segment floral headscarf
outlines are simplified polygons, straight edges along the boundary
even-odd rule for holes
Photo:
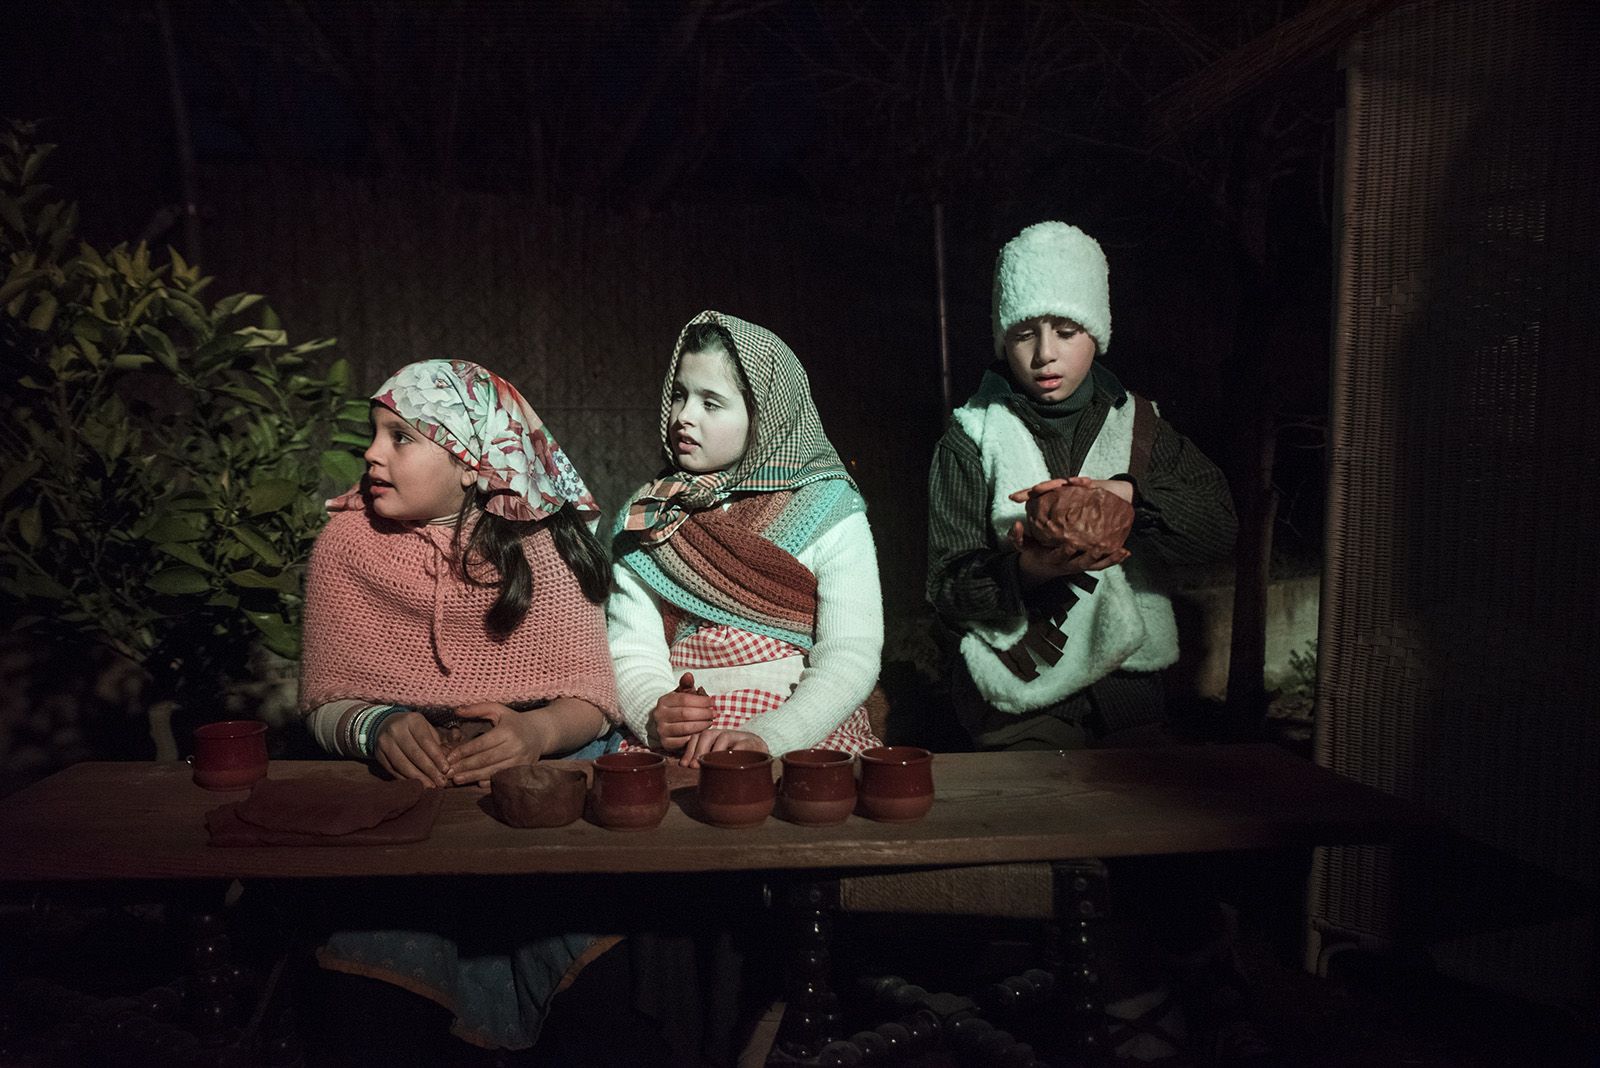
[[[635,531],[646,548],[665,542],[693,512],[716,505],[733,493],[787,491],[824,479],[840,478],[856,486],[823,430],[804,369],[791,349],[771,331],[737,318],[708,309],[691,320],[681,333],[663,383],[659,429],[663,449],[671,464],[670,430],[673,382],[683,354],[684,336],[690,327],[707,322],[723,327],[734,341],[734,355],[754,395],[756,416],[746,453],[727,470],[695,474],[673,468],[639,490],[628,503],[623,529]]]
[[[573,465],[523,395],[508,380],[470,361],[437,359],[412,363],[400,369],[373,393],[372,400],[389,408],[477,473],[477,488],[486,495],[485,510],[512,521],[541,520],[570,502],[586,522],[598,518],[598,506]],[[330,511],[352,510],[363,506],[359,485],[327,503]]]

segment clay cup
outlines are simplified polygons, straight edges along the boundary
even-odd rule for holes
[[[701,756],[698,800],[702,814],[712,825],[728,828],[751,827],[762,823],[773,810],[775,797],[771,755],[755,750],[734,749],[709,753]]]
[[[194,731],[195,751],[191,760],[193,767],[193,782],[206,789],[220,791],[244,790],[267,775],[268,758],[265,740],[267,725],[263,722],[251,720],[230,720],[200,725]]]
[[[792,751],[783,756],[779,807],[783,818],[794,823],[808,825],[825,825],[843,822],[855,808],[857,796],[853,759],[850,754],[835,750],[812,748]]]
[[[643,751],[611,752],[595,759],[594,779],[590,795],[592,811],[595,821],[607,828],[620,831],[646,830],[658,826],[669,806],[665,759],[661,754]]]
[[[880,822],[908,822],[922,818],[931,809],[934,799],[932,771],[933,754],[926,749],[910,746],[887,746],[868,749],[861,753],[860,809],[867,817]]]

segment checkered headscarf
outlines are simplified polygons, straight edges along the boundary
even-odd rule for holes
[[[756,417],[745,454],[727,470],[692,475],[673,467],[635,493],[629,503],[623,529],[636,532],[645,548],[664,543],[692,513],[720,503],[731,494],[790,490],[825,479],[840,478],[856,487],[823,429],[803,367],[788,346],[769,330],[734,317],[707,309],[691,320],[680,334],[662,387],[659,429],[663,450],[672,464],[669,430],[674,378],[683,353],[684,335],[690,327],[709,322],[724,328],[732,338],[737,360],[755,398]]]

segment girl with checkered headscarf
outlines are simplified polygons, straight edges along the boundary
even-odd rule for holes
[[[720,312],[704,311],[683,328],[662,387],[659,430],[668,468],[633,494],[614,531],[613,591],[607,607],[608,632],[629,743],[658,747],[694,767],[707,752],[737,748],[773,753],[815,746],[854,752],[879,744],[862,706],[876,682],[884,630],[876,559],[863,498],[823,430],[804,370],[788,346],[766,329]]]

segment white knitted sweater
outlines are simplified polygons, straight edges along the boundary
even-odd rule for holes
[[[861,705],[877,682],[883,641],[882,603],[874,544],[865,514],[857,513],[840,521],[799,552],[796,558],[816,575],[818,587],[815,642],[810,652],[764,663],[694,670],[695,681],[713,696],[750,687],[788,696],[777,709],[754,718],[743,728],[760,736],[774,755],[817,744]],[[629,567],[619,562],[613,567],[613,589],[607,605],[607,629],[624,721],[638,738],[646,738],[650,713],[660,696],[677,688],[678,674],[671,665],[663,620],[663,602]]]

